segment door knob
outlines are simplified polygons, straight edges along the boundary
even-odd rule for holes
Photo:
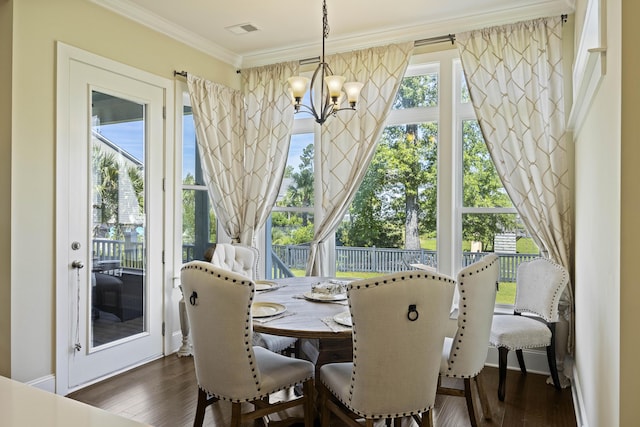
[[[71,265],[73,266],[71,267],[78,269],[82,269],[84,266],[83,262],[79,260],[74,260]]]

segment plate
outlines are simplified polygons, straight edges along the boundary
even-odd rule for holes
[[[260,318],[261,317],[267,317],[277,315],[283,313],[287,308],[283,305],[278,303],[266,302],[254,302],[251,308],[252,317]]]
[[[272,288],[277,285],[275,282],[260,280],[254,282],[255,284],[255,290],[257,291],[261,291],[268,290]]]
[[[321,293],[314,293],[310,291],[303,294],[305,298],[310,300],[323,302],[342,301],[347,299],[347,294],[338,294],[334,295]]]
[[[352,322],[351,315],[349,311],[347,311],[337,314],[333,317],[333,320],[337,323],[344,326],[352,327]]]

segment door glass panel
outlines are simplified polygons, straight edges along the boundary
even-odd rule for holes
[[[89,211],[92,240],[92,279],[90,284],[91,312],[91,348],[99,347],[146,331],[145,318],[146,285],[145,280],[146,258],[145,235],[145,105],[93,90],[92,101],[90,150],[91,162]]]

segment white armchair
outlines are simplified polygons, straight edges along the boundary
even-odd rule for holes
[[[220,243],[215,245],[213,252],[205,254],[206,261],[208,261],[214,266],[226,270],[238,273],[254,281],[258,279],[258,273],[259,251],[253,247],[236,244]],[[297,342],[296,338],[287,337],[265,334],[255,333],[253,336],[253,344],[261,346],[278,353],[284,352],[293,348]],[[188,321],[184,314],[184,299],[180,301],[182,331],[183,335],[183,344],[178,353],[179,356],[188,354],[192,354],[190,345],[188,341],[189,330]]]
[[[320,369],[322,420],[322,427],[329,427],[331,413],[336,415],[353,427],[361,426],[352,419],[365,418],[367,427],[372,427],[375,419],[395,419],[398,426],[402,417],[414,416],[421,425],[431,425],[431,410],[434,406],[443,341],[449,320],[449,311],[455,286],[455,280],[442,275],[418,271],[407,271],[353,282],[347,288],[353,327],[353,362],[324,364]]]
[[[479,378],[480,373],[484,366],[488,349],[489,338],[494,310],[497,286],[499,278],[499,259],[497,255],[491,254],[460,270],[457,276],[458,287],[460,296],[456,336],[445,338],[440,371],[441,377],[456,378],[464,378],[464,390],[439,386],[438,393],[465,397],[471,426],[475,427],[477,423],[472,394],[472,383],[476,384],[485,419],[491,419],[491,412]]]
[[[527,374],[522,350],[528,348],[546,347],[549,367],[554,385],[557,389],[561,388],[556,365],[555,344],[555,326],[559,319],[558,308],[561,296],[569,281],[569,275],[565,268],[546,258],[539,258],[532,261],[521,263],[518,268],[516,282],[516,296],[513,315],[494,315],[490,337],[490,344],[498,349],[499,355],[499,379],[498,394],[499,400],[503,401],[505,397],[507,356],[510,350],[515,350],[522,374]]]
[[[239,273],[253,280],[258,280],[258,270],[259,252],[256,248],[248,246],[222,243],[216,245],[210,261],[214,266]]]
[[[232,402],[230,426],[239,427],[251,420],[258,420],[273,413],[282,413],[286,408],[303,405],[305,417],[288,419],[286,424],[280,422],[276,425],[290,425],[304,421],[305,427],[313,427],[314,409],[313,401],[314,365],[308,361],[287,357],[257,346],[252,346],[251,306],[255,290],[253,281],[245,276],[203,261],[193,261],[182,266],[181,281],[187,300],[186,306],[193,334],[195,372],[198,385],[198,398],[194,426],[202,426],[206,407],[221,400]],[[268,396],[278,391],[288,389],[303,384],[303,396],[270,404]],[[254,410],[248,410],[246,403],[251,403]]]

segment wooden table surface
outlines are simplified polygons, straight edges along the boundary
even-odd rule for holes
[[[266,318],[254,319],[253,325],[254,331],[284,336],[313,339],[342,339],[351,337],[351,329],[335,332],[321,319],[348,311],[347,301],[333,302],[319,302],[306,299],[301,296],[305,293],[310,291],[312,284],[328,280],[317,277],[294,277],[290,278],[273,280],[277,284],[283,286],[271,291],[257,291],[254,298],[254,302],[271,302],[284,305],[287,309],[283,317],[270,320]]]
[[[319,302],[306,299],[301,296],[306,292],[311,291],[312,284],[328,280],[328,278],[312,277],[294,277],[272,281],[283,286],[273,291],[260,291],[255,293],[254,302],[269,302],[281,304],[286,307],[285,316],[264,322],[254,319],[253,324],[254,331],[258,332],[299,338],[298,352],[316,364],[316,376],[320,367],[325,363],[351,361],[352,355],[351,328],[343,328],[337,332],[321,320],[349,310],[346,300],[341,302]]]

